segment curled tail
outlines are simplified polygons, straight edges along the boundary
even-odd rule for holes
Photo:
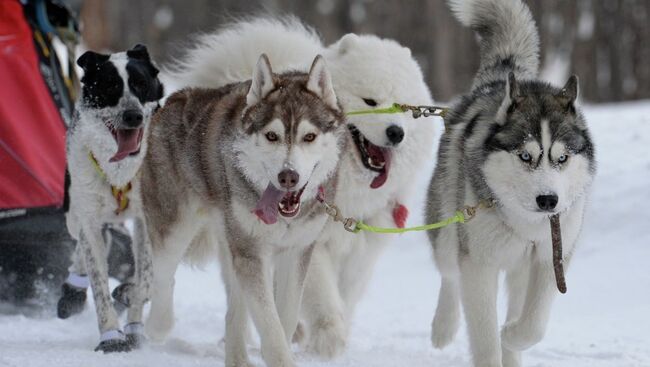
[[[480,68],[475,78],[474,87],[497,80],[506,80],[509,72],[514,72],[517,78],[532,79],[537,77],[539,62],[539,37],[530,9],[520,0],[449,0],[449,4],[457,19],[464,25],[472,28],[480,37],[480,55],[481,59]]]
[[[295,69],[306,72],[314,58],[323,48],[321,41],[315,31],[292,16],[278,18],[264,17],[235,21],[213,32],[200,36],[182,58],[178,59],[168,72],[174,85],[180,87],[191,86],[216,88],[231,83],[250,79],[259,56],[263,53],[268,55],[274,71],[279,72]]]

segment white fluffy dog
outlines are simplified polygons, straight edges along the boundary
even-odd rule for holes
[[[313,31],[294,18],[280,19],[257,19],[246,22],[239,22],[203,37],[180,64],[175,76],[178,85],[214,87],[251,78],[258,54],[266,53],[277,71],[305,68],[317,53],[323,55],[331,72],[335,92],[345,112],[388,107],[395,103],[422,105],[432,104],[432,100],[420,69],[408,49],[394,41],[367,35],[348,34],[327,48]],[[352,216],[372,225],[392,227],[405,225],[416,176],[432,161],[431,150],[434,139],[434,124],[424,119],[415,120],[407,113],[395,114],[372,114],[348,117],[348,148],[342,157],[335,197],[325,199],[335,203],[346,216]],[[384,234],[348,233],[337,223],[330,221],[320,236],[308,271],[302,313],[308,335],[308,346],[320,355],[331,357],[342,352],[355,306],[363,293],[378,257],[394,236]]]

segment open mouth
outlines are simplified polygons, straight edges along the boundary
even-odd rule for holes
[[[367,139],[363,135],[356,126],[349,124],[348,127],[351,133],[354,142],[360,154],[361,162],[368,170],[379,173],[372,181],[370,185],[371,188],[376,189],[382,186],[386,182],[390,168],[391,158],[391,150],[388,148],[383,148],[372,143]]]
[[[107,126],[115,140],[118,147],[117,151],[114,156],[109,159],[109,162],[117,162],[122,160],[127,157],[136,155],[140,152],[140,148],[143,136],[144,128],[142,127],[131,129],[116,129],[107,124]]]
[[[282,216],[287,217],[293,217],[299,213],[301,201],[300,202],[301,196],[306,186],[306,183],[300,190],[287,192],[282,198],[278,204],[278,211]]]
[[[301,197],[307,185],[307,183],[300,189],[296,191],[283,191],[278,189],[270,182],[258,201],[255,208],[252,212],[266,224],[273,224],[277,222],[277,214],[279,213],[284,217],[294,217],[299,213],[301,204]]]

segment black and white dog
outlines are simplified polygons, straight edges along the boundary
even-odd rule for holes
[[[101,338],[97,349],[104,352],[127,351],[138,345],[141,339],[143,305],[147,301],[152,276],[151,253],[142,216],[138,173],[146,152],[149,121],[163,94],[163,87],[157,76],[159,71],[153,64],[145,46],[137,45],[129,51],[107,55],[87,51],[76,62],[83,70],[81,97],[77,105],[74,120],[68,134],[67,149],[68,166],[71,177],[70,195],[71,201],[67,224],[70,233],[78,242],[69,278],[64,286],[64,294],[59,303],[59,315],[67,315],[80,311],[85,301],[85,287],[92,286]],[[129,306],[128,321],[123,333],[109,293],[107,264],[107,245],[102,235],[102,228],[108,224],[121,225],[132,222],[132,246],[135,262],[134,283],[121,286],[121,301]]]

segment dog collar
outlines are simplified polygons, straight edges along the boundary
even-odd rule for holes
[[[111,191],[112,195],[116,201],[117,207],[114,214],[118,215],[125,211],[129,207],[129,202],[128,193],[132,190],[132,185],[130,181],[127,184],[121,187],[111,185]],[[92,152],[89,152],[89,158],[92,164],[99,176],[106,180],[106,174],[101,168],[96,158]]]

